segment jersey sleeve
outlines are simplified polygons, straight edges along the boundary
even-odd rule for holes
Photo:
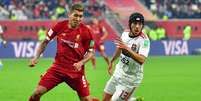
[[[87,30],[85,36],[86,34],[85,39],[84,41],[83,39],[83,44],[85,51],[93,51],[94,47],[94,42],[92,34],[92,31],[88,29]]]
[[[150,43],[149,39],[147,39],[143,40],[140,44],[139,50],[139,54],[144,55],[142,56],[148,57],[149,52],[150,48]]]
[[[49,30],[46,35],[46,39],[49,41],[53,39],[59,32],[60,29],[61,31],[62,27],[61,28],[62,24],[61,23],[57,23],[56,25],[49,29]]]

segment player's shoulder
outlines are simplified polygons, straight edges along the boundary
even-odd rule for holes
[[[64,20],[60,21],[56,22],[56,23],[53,28],[60,29],[63,27],[68,27],[66,25],[68,24],[68,20]]]
[[[90,26],[86,24],[82,23],[80,23],[79,28],[79,29],[82,33],[83,37],[89,38],[92,37],[92,31]]]
[[[90,26],[86,24],[82,23],[80,23],[80,28],[83,29],[89,30],[90,28]]]
[[[145,40],[149,40],[149,39],[147,35],[148,34],[146,34],[142,32],[141,32],[139,36],[140,37]]]

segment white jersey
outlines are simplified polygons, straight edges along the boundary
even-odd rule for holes
[[[122,78],[130,82],[126,82],[130,85],[138,86],[141,82],[143,78],[143,63],[142,65],[140,64],[130,57],[125,55],[122,52],[120,55],[120,59],[118,63],[114,72],[113,76],[118,78]],[[121,38],[123,42],[127,44],[127,46],[131,48],[131,49],[137,53],[146,57],[147,57],[150,49],[150,42],[147,36],[143,33],[142,33],[138,36],[133,38],[129,37],[129,32],[123,32]]]

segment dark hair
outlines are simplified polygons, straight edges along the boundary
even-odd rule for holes
[[[129,18],[129,27],[131,30],[131,24],[134,22],[141,22],[144,26],[144,17],[141,13],[135,12],[136,13],[132,13]]]
[[[84,10],[84,6],[82,4],[78,3],[77,3],[73,5],[72,5],[70,9],[70,12],[72,12],[76,10],[83,12]]]

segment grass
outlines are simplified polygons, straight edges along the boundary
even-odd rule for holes
[[[157,56],[157,57],[152,56],[148,58],[144,67],[144,79],[141,85],[136,92],[136,96],[144,96],[145,101],[200,101],[201,99],[201,56],[171,56],[161,57]],[[3,59],[2,61],[4,65],[0,72],[0,101],[27,101],[30,95],[36,86],[40,78],[40,75],[44,73],[51,64],[53,60],[51,59],[40,59],[39,62],[35,68],[28,68],[28,59]],[[90,83],[91,95],[101,99],[103,91],[105,84],[110,77],[107,72],[107,68],[106,64],[102,58],[97,58],[97,67],[94,71],[92,68],[91,63],[87,63],[86,70],[87,78]],[[63,83],[58,86],[46,94],[42,97],[41,101],[79,101],[79,100],[75,92],[64,83]]]

